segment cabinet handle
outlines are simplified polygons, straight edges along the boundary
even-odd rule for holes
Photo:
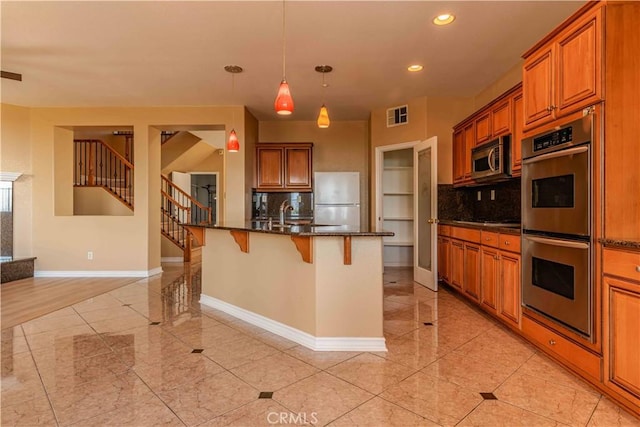
[[[551,339],[549,340],[549,344],[553,346],[554,345],[556,344],[556,341]]]
[[[639,265],[635,267],[636,272],[639,272],[640,274],[640,265]]]
[[[485,239],[486,241],[490,241],[492,239],[490,237],[486,237]]]
[[[494,257],[495,260],[499,260],[499,258],[497,255],[495,256]]]
[[[506,241],[504,242],[505,246],[509,246],[510,245],[509,241]]]

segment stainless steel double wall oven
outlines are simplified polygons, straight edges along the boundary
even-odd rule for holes
[[[590,108],[583,111],[583,117],[522,141],[523,164],[522,169],[522,263],[523,267],[522,288],[523,305],[593,341],[593,253],[591,221],[592,217],[592,143],[594,136],[595,110]]]

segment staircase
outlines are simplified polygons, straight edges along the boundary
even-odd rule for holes
[[[132,162],[99,139],[79,139],[74,141],[74,187],[101,187],[130,209],[134,210],[134,166]],[[133,152],[127,149],[127,154]]]
[[[199,224],[203,225],[212,224],[212,208],[203,205],[190,195],[177,186],[164,176],[161,176],[161,233],[174,244],[183,250],[185,262],[199,262],[201,258],[201,247],[199,247],[194,239],[192,233],[183,225],[188,224]]]

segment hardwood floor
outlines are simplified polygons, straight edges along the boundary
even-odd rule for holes
[[[141,278],[29,278],[3,284],[0,288],[1,310],[1,328],[6,329],[84,300],[102,294],[131,283],[141,280]]]

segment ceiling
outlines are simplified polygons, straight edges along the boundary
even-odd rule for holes
[[[372,109],[396,106],[418,96],[474,96],[518,63],[523,53],[584,3],[580,1],[463,1],[288,1],[284,5],[286,9],[286,75],[295,103],[294,115],[280,119],[273,110],[273,103],[282,74],[283,33],[282,1],[44,1],[1,1],[1,70],[23,74],[23,82],[2,79],[2,102],[28,106],[125,106],[246,105],[259,120],[315,120],[323,100],[328,106],[332,120],[367,120]],[[456,21],[441,28],[432,24],[433,17],[446,11],[456,14]],[[335,67],[333,72],[325,76],[328,87],[322,88],[322,75],[313,69],[322,63]],[[243,73],[236,75],[232,92],[232,77],[223,67],[232,64],[245,68]],[[405,67],[415,63],[424,64],[424,71],[410,74]]]

